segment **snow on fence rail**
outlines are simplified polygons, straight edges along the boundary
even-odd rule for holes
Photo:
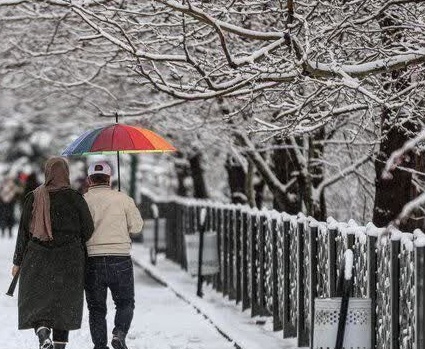
[[[377,228],[370,222],[366,227],[358,226],[352,219],[347,223],[340,223],[331,218],[325,223],[303,215],[292,216],[274,211],[252,209],[241,205],[226,205],[205,201],[176,198],[169,201],[158,202],[161,217],[166,218],[166,257],[187,268],[184,247],[184,235],[197,232],[201,208],[206,208],[206,229],[216,231],[218,235],[219,267],[220,272],[215,276],[207,279],[215,289],[231,300],[242,304],[242,310],[250,309],[252,316],[273,316],[274,331],[283,330],[283,337],[297,337],[299,347],[312,345],[312,317],[315,297],[336,297],[344,252],[349,246],[355,253],[354,287],[352,296],[372,299],[372,348],[407,349],[425,349],[425,234],[418,230],[413,233],[402,233],[398,230]]]

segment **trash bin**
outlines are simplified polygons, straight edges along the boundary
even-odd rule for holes
[[[202,268],[202,275],[213,275],[219,272],[218,250],[217,245],[218,247],[217,238],[218,240],[217,232],[210,231],[204,233],[203,259]],[[187,271],[193,276],[198,274],[199,249],[200,241],[200,235],[198,231],[197,233],[193,234],[187,234],[183,237],[185,237],[186,254],[187,266]]]
[[[343,346],[346,349],[371,349],[371,299],[355,298],[350,298],[349,300]],[[341,305],[341,298],[329,298],[325,299],[315,298],[315,305],[314,326],[313,341],[313,349],[335,349]]]

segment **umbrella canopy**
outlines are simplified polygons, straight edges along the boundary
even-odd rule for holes
[[[157,134],[149,130],[133,126],[117,124],[112,125],[87,131],[73,142],[63,151],[62,155],[66,156],[75,155],[106,154],[116,153],[118,151],[122,153],[155,152],[161,152],[176,151],[174,147]]]
[[[62,153],[63,156],[72,156],[98,154],[117,154],[118,176],[118,187],[120,191],[120,166],[119,153],[162,152],[171,152],[177,150],[171,144],[155,133],[149,130],[133,126],[120,124],[117,123],[109,126],[99,128],[85,132],[67,147]]]

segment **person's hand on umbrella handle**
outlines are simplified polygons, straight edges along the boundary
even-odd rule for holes
[[[15,277],[15,275],[19,272],[20,268],[20,266],[13,265],[12,270],[12,276]]]

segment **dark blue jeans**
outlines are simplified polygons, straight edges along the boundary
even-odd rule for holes
[[[116,308],[114,334],[120,331],[126,335],[130,327],[134,311],[134,284],[133,265],[130,256],[104,256],[100,257],[88,257],[86,280],[85,285],[86,297],[89,313],[89,322],[92,339],[96,349],[107,349],[107,325],[106,321],[107,307],[106,303],[107,297],[107,289],[110,289]]]

